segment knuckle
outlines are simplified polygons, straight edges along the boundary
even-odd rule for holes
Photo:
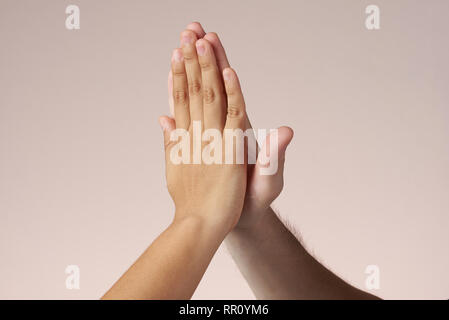
[[[191,63],[195,61],[196,59],[195,55],[191,52],[186,50],[186,52],[184,54],[184,59],[186,63]]]
[[[230,118],[242,118],[243,114],[242,108],[239,107],[235,105],[229,105],[227,109],[227,116]]]
[[[185,104],[187,100],[187,93],[183,90],[178,90],[174,91],[174,96],[173,94],[174,102],[177,104]]]
[[[194,80],[189,83],[189,93],[192,95],[197,95],[201,93],[201,84],[198,80]]]
[[[192,48],[188,47],[183,49],[183,56],[186,63],[192,63],[197,62],[198,59],[197,58],[196,50],[193,46]]]
[[[206,87],[205,89],[204,87],[203,95],[204,101],[206,104],[210,104],[214,102],[216,99],[216,95],[213,89],[208,87]]]
[[[238,93],[236,89],[232,87],[228,87],[226,90],[226,95],[229,97],[233,97],[237,96],[237,92]]]
[[[176,143],[176,141],[172,141],[169,139],[165,140],[164,143],[165,150],[167,150],[167,151],[171,149]]]
[[[200,66],[203,71],[207,71],[212,69],[212,65],[210,61],[201,61],[200,64]]]
[[[173,77],[184,77],[186,73],[185,72],[184,68],[173,68],[172,73]]]

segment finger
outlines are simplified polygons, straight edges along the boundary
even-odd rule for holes
[[[171,68],[168,74],[168,97],[170,114],[173,118],[174,116],[174,109],[173,90],[173,76]]]
[[[251,184],[254,189],[253,191],[263,195],[259,198],[266,203],[261,207],[265,207],[270,204],[275,200],[282,190],[284,182],[283,175],[284,171],[285,155],[286,150],[293,137],[293,130],[288,127],[281,127],[277,129],[277,144],[270,144],[272,132],[265,138],[265,142],[260,150]],[[272,162],[277,160],[277,164]],[[274,160],[273,158],[275,154],[276,158]]]
[[[195,32],[196,35],[198,39],[203,38],[205,35],[206,34],[202,26],[199,22],[193,22],[189,24],[188,24],[186,28],[187,30],[191,30],[191,31]]]
[[[173,88],[172,90],[173,94],[174,112],[177,129],[178,128],[188,129],[190,122],[190,116],[188,98],[188,88],[187,77],[182,52],[180,48],[173,50],[172,61],[172,69]]]
[[[269,157],[273,154],[277,154],[280,166],[283,165],[285,158],[285,154],[287,147],[291,141],[293,137],[293,130],[289,127],[284,126],[277,129],[277,144],[271,145],[272,138],[270,140],[270,134],[266,136],[265,141],[259,153],[259,157],[263,155]],[[261,164],[260,157],[255,165],[259,167],[262,166],[266,166],[266,164]],[[273,152],[275,147],[277,152]]]
[[[234,129],[241,128],[239,129],[245,130],[246,121],[245,104],[239,81],[237,75],[234,70],[230,68],[226,68],[223,72],[223,76],[227,98],[227,114],[225,128]]]
[[[290,127],[284,126],[279,128],[278,129],[278,153],[280,160],[285,160],[285,154],[286,150],[292,139],[293,138],[294,132]]]
[[[208,32],[204,37],[204,39],[208,40],[212,45],[213,46],[219,69],[222,71],[226,68],[230,67],[230,65],[224,48],[219,37],[216,33],[212,32]],[[248,117],[246,117],[246,122],[245,129],[253,128],[250,122]]]
[[[230,66],[226,53],[222,44],[217,34],[213,32],[208,32],[204,37],[204,39],[208,40],[211,44],[214,49],[215,54],[220,71],[222,71]]]
[[[226,100],[223,88],[221,73],[218,69],[213,49],[210,43],[206,40],[200,38],[196,43],[198,57],[201,70],[203,89],[203,106],[204,128],[214,128],[222,131],[225,123],[226,111],[225,104]]]
[[[171,133],[176,127],[175,121],[171,118],[166,116],[161,116],[159,119],[159,123],[163,131],[164,139],[164,147],[167,152],[171,144],[170,137]]]
[[[203,116],[202,99],[202,94],[201,71],[195,46],[197,38],[194,32],[189,30],[186,30],[181,33],[181,45],[184,58],[184,62],[187,75],[189,98],[190,120],[192,124],[195,121],[202,121]]]
[[[170,113],[172,117],[174,117],[174,113],[173,94],[172,75],[172,71],[170,69],[168,77],[168,87],[169,101]],[[197,38],[203,38],[205,34],[205,32],[203,28],[199,22],[193,22],[188,25],[187,25],[186,29],[193,31],[196,34]]]

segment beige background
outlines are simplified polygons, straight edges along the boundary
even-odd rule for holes
[[[166,86],[170,51],[177,46],[179,32],[192,20],[200,20],[209,31],[218,31],[240,76],[252,122],[256,127],[271,128],[286,124],[295,130],[295,139],[288,151],[285,189],[275,206],[301,233],[307,245],[322,262],[351,283],[363,289],[366,265],[377,264],[381,271],[381,289],[373,292],[385,298],[449,298],[449,87],[448,0],[437,1],[229,1],[34,1],[0,0],[0,298],[59,298],[64,299],[99,298],[170,221],[174,209],[165,187],[161,136],[156,117],[168,112]],[[194,298],[254,298],[224,247],[219,249]],[[364,25],[366,5],[374,3],[381,7],[381,31],[367,31]],[[81,8],[81,31],[65,30],[65,6],[76,3]],[[81,267],[81,290],[66,290],[64,269],[70,263]]]

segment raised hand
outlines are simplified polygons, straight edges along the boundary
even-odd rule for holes
[[[247,188],[243,211],[237,226],[239,228],[246,228],[257,222],[269,208],[271,204],[281,192],[283,187],[283,176],[285,156],[285,151],[293,136],[293,130],[288,127],[280,127],[278,130],[278,141],[277,145],[278,163],[278,171],[273,175],[261,175],[260,172],[262,165],[260,159],[253,165],[248,165],[248,179]],[[217,34],[212,32],[206,33],[203,28],[197,21],[187,26],[186,32],[193,32],[198,39],[202,38],[208,41],[213,48],[219,70],[223,70],[229,67],[228,59],[222,44]],[[169,105],[172,115],[176,115],[173,100],[173,74],[170,70],[168,78]],[[263,141],[260,154],[269,152],[267,143]],[[246,116],[245,130],[252,127],[250,122]],[[269,142],[269,137],[265,140]]]
[[[214,254],[227,235],[237,223],[242,212],[245,196],[247,177],[247,168],[245,150],[241,159],[236,155],[239,149],[237,144],[231,144],[231,149],[225,147],[230,141],[226,133],[243,132],[246,122],[245,105],[237,76],[231,68],[220,70],[211,44],[205,39],[198,40],[194,32],[186,31],[181,34],[181,48],[175,49],[172,58],[172,85],[175,119],[163,116],[159,119],[164,135],[167,185],[176,207],[175,217],[170,225],[151,245],[102,298],[107,299],[189,299],[195,290]],[[232,151],[232,161],[225,157]],[[212,145],[216,147],[208,149]]]
[[[160,121],[164,129],[166,152],[166,171],[168,188],[176,207],[176,214],[175,219],[181,219],[189,215],[197,216],[211,222],[215,225],[221,225],[225,227],[225,231],[229,232],[236,224],[242,211],[246,188],[247,171],[246,163],[238,164],[225,164],[225,131],[237,129],[244,130],[246,123],[245,105],[237,76],[232,69],[226,68],[221,72],[218,66],[212,45],[205,39],[197,40],[197,35],[193,31],[187,30],[181,34],[181,49],[175,49],[172,56],[172,65],[173,95],[175,118],[161,117]],[[215,162],[211,164],[204,163],[203,159],[195,158],[193,146],[197,143],[197,148],[204,148],[208,142],[195,140],[195,135],[203,135],[210,132],[216,135],[214,142],[220,146],[215,152],[220,152],[219,159],[214,155]],[[189,144],[189,163],[174,164],[173,157],[177,156],[178,149],[173,152],[176,147],[177,139],[171,141],[170,137],[176,128],[182,130],[188,134]]]

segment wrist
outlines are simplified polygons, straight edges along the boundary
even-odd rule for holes
[[[254,207],[250,208],[246,207],[243,210],[240,219],[237,224],[233,230],[246,230],[258,228],[262,224],[264,220],[272,214],[275,214],[270,205],[266,207],[260,207],[256,208]]]
[[[224,219],[220,219],[219,215],[217,215],[210,211],[196,210],[177,209],[172,224],[176,224],[183,223],[202,230],[206,230],[212,234],[223,240],[225,236],[229,233],[233,226],[231,222]]]

